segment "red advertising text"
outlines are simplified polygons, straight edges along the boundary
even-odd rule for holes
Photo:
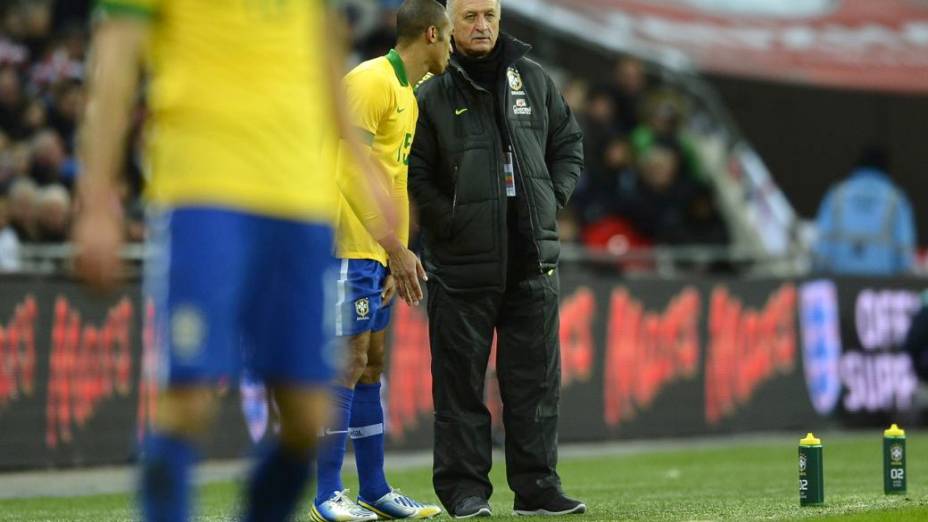
[[[700,346],[699,340],[700,302],[699,292],[690,286],[671,299],[664,312],[650,312],[624,288],[617,288],[612,292],[608,323],[604,385],[604,417],[608,426],[618,426],[634,417],[637,411],[647,409],[660,391],[669,384],[678,380],[695,376],[699,368]]]
[[[394,321],[388,372],[387,413],[391,439],[401,440],[406,432],[416,428],[422,414],[431,414],[433,409],[430,347],[427,318],[422,310],[397,302],[394,311]]]
[[[595,296],[589,288],[581,287],[560,304],[560,329],[559,333],[561,354],[562,380],[562,386],[569,386],[574,380],[585,381],[590,380],[594,357],[594,346],[592,326],[596,310]]]
[[[738,407],[747,403],[757,388],[777,375],[790,373],[794,368],[797,354],[796,341],[796,290],[793,284],[782,284],[769,298],[765,306],[759,310],[747,308],[724,287],[720,286],[713,290],[710,303],[709,336],[705,385],[706,419],[709,424],[714,424],[737,411]]]
[[[130,391],[132,362],[131,358],[130,335],[133,307],[129,298],[124,298],[109,311],[101,327],[83,323],[78,310],[73,307],[65,297],[58,297],[55,302],[51,341],[47,403],[46,445],[53,448],[72,441],[74,427],[81,427],[94,416],[95,410],[100,401],[118,394],[124,396]]]
[[[35,325],[37,314],[37,307],[35,298],[30,295],[15,307],[13,314],[5,326],[0,322],[0,414],[6,405],[22,396],[32,396],[34,389],[36,354],[35,341]]]

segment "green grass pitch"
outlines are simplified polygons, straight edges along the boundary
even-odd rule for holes
[[[559,467],[567,493],[585,500],[590,510],[586,516],[571,516],[568,520],[589,521],[647,520],[652,521],[737,520],[779,520],[812,519],[866,521],[928,521],[928,434],[908,437],[908,496],[886,497],[882,491],[880,431],[873,432],[823,436],[824,449],[826,507],[800,508],[798,504],[797,447],[800,434],[743,441],[728,446],[688,449],[685,441],[676,448],[588,458],[563,459]],[[131,495],[106,495],[69,498],[32,498],[0,501],[0,521],[103,521],[136,519]],[[200,520],[233,520],[239,485],[229,482],[209,484],[199,490]],[[434,501],[428,468],[389,473],[390,483],[419,500]],[[514,520],[523,518],[510,516],[513,496],[506,485],[503,464],[499,458],[491,476],[497,491],[491,500],[496,520]],[[357,492],[356,478],[348,475],[346,485]],[[307,520],[305,508],[299,520]]]

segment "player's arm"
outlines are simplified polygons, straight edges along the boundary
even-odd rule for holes
[[[391,197],[390,188],[381,181],[386,179],[379,164],[373,159],[371,145],[376,126],[366,125],[367,134],[359,133],[348,110],[342,88],[338,81],[342,76],[341,66],[343,54],[339,46],[336,51],[328,54],[330,69],[329,80],[334,102],[335,118],[340,138],[340,146],[357,168],[345,169],[349,177],[340,178],[340,188],[349,206],[375,240],[385,249],[389,258],[391,273],[395,279],[398,293],[409,304],[417,305],[423,296],[418,278],[426,279],[425,271],[417,257],[404,245],[396,231],[397,209]],[[341,27],[340,17],[330,10],[330,22],[328,26],[336,31]],[[330,38],[330,42],[343,42],[337,33]],[[351,190],[350,187],[368,187],[370,190]]]
[[[357,168],[357,173],[365,183],[361,186],[369,187],[369,191],[358,191],[360,200],[347,201],[354,211],[360,211],[366,206],[368,213],[375,209],[379,211],[380,222],[372,218],[364,224],[373,228],[372,236],[386,248],[384,242],[393,246],[390,237],[395,238],[396,211],[386,187],[378,179],[377,165],[371,160],[369,152],[365,151],[353,128],[346,106],[343,90],[340,80],[344,75],[343,67],[345,54],[342,43],[346,41],[343,19],[333,7],[328,10],[328,21],[327,26],[329,33],[327,40],[330,44],[329,52],[325,54],[328,64],[328,87],[332,101],[333,115],[339,137],[340,152],[347,154]]]
[[[74,231],[78,271],[92,285],[103,288],[113,285],[118,279],[121,266],[119,251],[123,238],[122,211],[116,188],[130,122],[130,116],[137,90],[143,51],[149,30],[147,21],[139,16],[115,16],[101,19],[95,27],[88,66],[88,97],[85,116],[80,135],[80,152],[83,168],[78,184],[79,212]]]
[[[336,87],[338,95],[342,97],[340,106],[344,108],[343,115],[344,121],[340,125],[341,138],[339,151],[341,159],[336,179],[340,191],[354,214],[372,237],[378,240],[385,249],[396,246],[398,238],[395,227],[387,224],[377,202],[371,196],[390,198],[394,213],[398,210],[390,194],[390,188],[386,183],[387,175],[373,153],[372,146],[381,122],[385,116],[389,103],[389,91],[379,86],[376,79],[367,74],[355,74],[347,76],[343,83]]]
[[[405,191],[405,182],[401,187],[385,185],[386,175],[375,176],[379,185],[388,192],[398,215],[398,227],[405,227],[406,231],[395,228],[388,235],[380,233],[378,216],[370,216],[370,206],[364,206],[363,201],[351,202],[351,196],[357,197],[365,181],[355,174],[356,169],[347,168],[340,171],[342,189],[353,211],[371,234],[387,251],[391,274],[395,280],[398,294],[410,304],[416,304],[423,298],[419,278],[425,279],[425,272],[417,256],[405,246],[408,236],[408,196]],[[352,74],[346,78],[345,85],[347,107],[354,130],[364,152],[379,169],[381,164],[375,156],[372,147],[383,121],[397,109],[389,83],[380,74]]]

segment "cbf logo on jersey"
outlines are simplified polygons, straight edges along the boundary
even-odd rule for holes
[[[174,353],[179,359],[187,361],[193,360],[201,354],[206,334],[206,323],[203,313],[199,307],[191,304],[183,304],[176,307],[171,314],[170,324],[172,345]]]
[[[369,299],[365,297],[355,301],[355,309],[357,316],[358,320],[367,320],[370,312],[370,306]]]

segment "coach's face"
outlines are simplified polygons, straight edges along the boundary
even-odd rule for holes
[[[489,54],[495,46],[499,35],[500,5],[499,0],[455,0],[453,7],[454,40],[456,49],[468,57],[480,57]]]

